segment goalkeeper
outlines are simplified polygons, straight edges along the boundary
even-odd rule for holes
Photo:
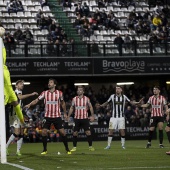
[[[8,69],[6,65],[6,50],[4,46],[3,41],[2,44],[2,50],[3,60],[3,64],[4,80],[4,99],[5,105],[8,104],[14,105],[13,106],[17,116],[21,123],[22,124],[24,124],[24,119],[21,109],[19,102],[18,104],[18,99],[12,87],[10,76],[9,70]],[[3,37],[5,33],[5,29],[2,27],[0,27],[0,37],[2,38]],[[1,38],[1,41],[3,40]]]

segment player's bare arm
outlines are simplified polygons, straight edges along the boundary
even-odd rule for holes
[[[66,105],[64,99],[63,101],[62,99],[61,104],[64,114],[64,118],[67,119],[66,109]]]
[[[167,112],[165,112],[167,116],[166,117],[167,122],[168,121],[170,117],[170,107],[168,110],[168,105],[166,111]]]
[[[69,110],[67,119],[69,122],[69,119],[72,113],[73,113],[74,107],[72,105]]]
[[[102,104],[101,103],[100,107],[104,107],[108,105],[108,102],[106,102]]]
[[[89,108],[91,113],[90,120],[90,121],[94,121],[94,111],[91,103],[89,103]]]
[[[129,102],[133,105],[141,105],[142,102],[144,98],[142,98],[138,101],[140,102],[131,101]]]
[[[150,106],[150,105],[151,104],[148,103],[141,105],[142,108],[146,108]]]
[[[24,108],[30,108],[30,107],[35,105],[39,102],[38,98],[32,101],[32,102],[27,105],[24,106]]]
[[[38,93],[36,92],[32,92],[34,93],[26,94],[25,95],[19,94],[17,95],[20,100],[22,100],[28,98],[32,96],[38,95]]]

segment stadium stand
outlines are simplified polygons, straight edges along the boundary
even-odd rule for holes
[[[54,44],[57,38],[52,40],[48,38],[49,32],[49,25],[44,25],[43,20],[40,24],[41,17],[37,18],[39,9],[45,20],[49,17],[59,25],[67,36],[65,44],[61,37],[59,41],[60,46],[54,49],[58,49],[57,54],[54,50],[54,55],[61,56],[69,55],[69,53],[63,53],[61,49],[66,44],[70,50],[73,46],[70,42],[74,38],[74,42],[79,44],[75,51],[77,52],[76,56],[90,56],[92,55],[103,56],[123,55],[131,55],[166,54],[169,48],[166,44],[169,39],[169,21],[170,13],[169,6],[165,6],[158,0],[155,7],[143,0],[134,1],[132,0],[109,0],[99,1],[89,0],[76,1],[66,0],[62,1],[58,0],[49,0],[46,6],[42,7],[40,1],[36,0],[26,0],[22,1],[23,11],[17,11],[8,12],[7,7],[9,0],[0,1],[0,11],[1,24],[5,27],[8,33],[9,31],[12,36],[19,26],[22,31],[29,29],[33,36],[32,40],[28,43],[28,52],[25,54],[25,50],[21,48],[25,42],[19,40],[15,46],[15,50],[11,50],[13,56],[15,54],[27,55],[25,56],[34,55],[41,56],[43,51],[43,54],[48,55],[48,51],[47,49],[49,44]],[[159,18],[160,22],[156,26],[152,21],[154,18],[156,14],[158,17],[155,21]],[[95,48],[99,48],[94,52],[92,51],[95,42]],[[158,32],[156,32],[156,28],[160,28]],[[89,48],[91,52],[87,52]],[[35,45],[29,45],[31,43]],[[163,28],[164,25],[165,31]],[[117,38],[117,36],[121,37]]]

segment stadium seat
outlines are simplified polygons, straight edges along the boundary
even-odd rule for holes
[[[19,28],[18,27],[22,28],[22,24],[20,23],[16,23],[15,25],[15,29]]]
[[[91,6],[97,6],[96,1],[92,0],[91,0],[89,4]]]
[[[43,11],[50,11],[49,6],[44,6],[43,9]],[[69,7],[69,9],[70,9],[70,8]]]

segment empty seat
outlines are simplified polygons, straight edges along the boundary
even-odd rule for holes
[[[44,6],[43,9],[43,11],[50,11],[49,6]]]

